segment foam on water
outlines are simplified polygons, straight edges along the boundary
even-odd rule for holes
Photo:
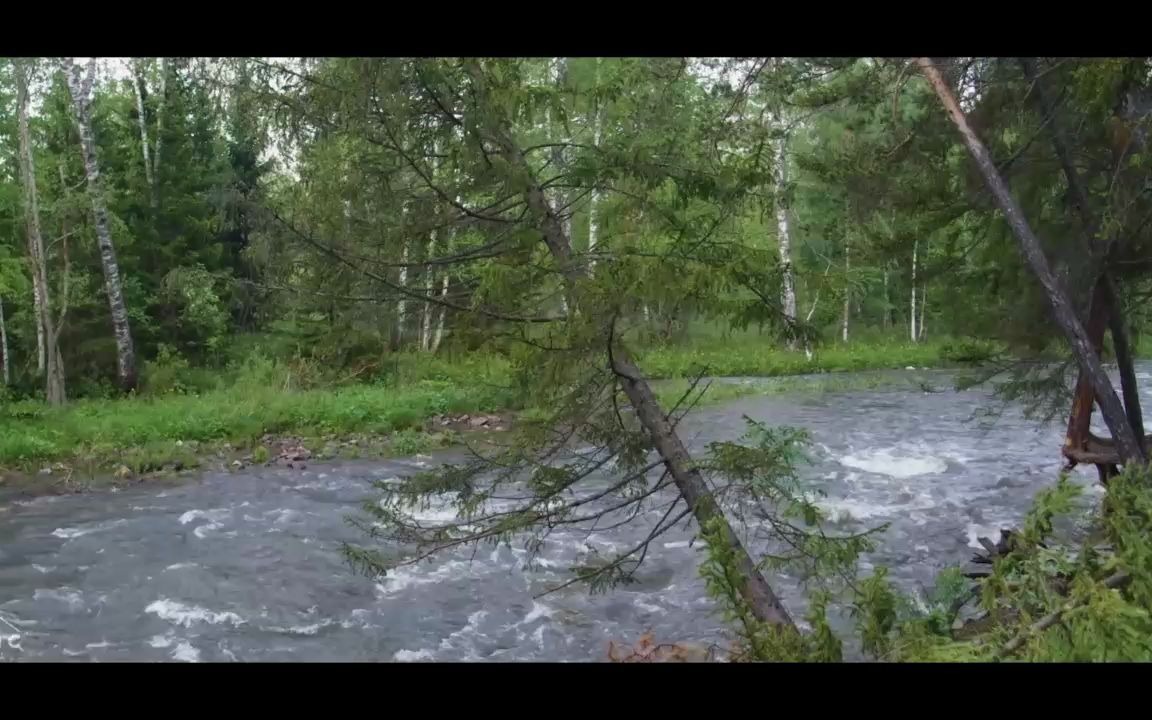
[[[466,660],[475,660],[479,658],[476,652],[476,638],[483,638],[479,625],[487,617],[488,611],[480,610],[469,615],[467,624],[459,630],[452,633],[440,641],[440,649],[444,651],[451,651],[455,649],[464,649]]]
[[[864,520],[887,517],[892,513],[893,509],[892,505],[884,505],[848,498],[829,498],[819,500],[814,503],[826,514],[830,522],[835,523],[853,520]]]
[[[191,510],[184,513],[178,519],[181,525],[186,525],[199,519],[207,520],[211,523],[216,523],[226,518],[231,514],[231,510],[227,508],[219,508],[208,510]]]
[[[430,651],[425,649],[414,651],[404,649],[394,652],[393,659],[398,662],[409,662],[430,661],[435,659],[434,654]]]
[[[554,612],[552,608],[538,602],[534,601],[531,609],[522,622],[522,624],[529,624],[539,619],[552,616]]]
[[[193,532],[194,536],[200,539],[206,538],[209,533],[216,530],[219,530],[222,526],[221,524],[212,522],[205,525],[200,525],[194,528]]]
[[[162,598],[151,603],[145,608],[145,612],[154,614],[163,619],[178,625],[189,627],[194,623],[199,622],[211,624],[229,623],[235,626],[244,624],[245,620],[235,613],[231,612],[215,612],[204,608]]]
[[[390,597],[412,587],[439,583],[449,580],[475,577],[483,573],[476,570],[492,571],[493,567],[460,560],[451,560],[429,570],[427,565],[411,565],[399,567],[389,571],[386,577],[375,585],[378,597]]]
[[[902,454],[895,448],[868,449],[857,454],[848,454],[838,460],[843,466],[871,473],[885,475],[899,479],[905,479],[922,475],[944,473],[947,469],[947,463],[943,459],[930,455],[911,456]]]
[[[57,528],[51,534],[52,536],[63,539],[73,539],[121,525],[128,521],[124,519],[112,521],[111,522],[101,523],[88,527],[70,528]]]
[[[148,642],[149,646],[158,649],[164,649],[170,647],[175,642],[174,637],[161,635],[154,635]]]
[[[181,641],[173,651],[171,655],[174,660],[183,662],[196,663],[200,662],[200,651],[187,641]]]

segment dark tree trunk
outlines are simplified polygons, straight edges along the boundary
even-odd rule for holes
[[[922,72],[929,81],[959,132],[1018,241],[1022,255],[1046,292],[1056,320],[1065,334],[1082,371],[1088,378],[1094,390],[1105,421],[1115,440],[1121,463],[1145,463],[1144,453],[1088,335],[1073,306],[1065,287],[1052,271],[1039,240],[1031,229],[1019,205],[1012,196],[986,148],[971,127],[952,90],[930,58],[923,57],[916,60]]]
[[[1054,115],[1056,109],[1049,100],[1043,79],[1038,77],[1032,59],[1020,58],[1020,64],[1025,76],[1032,84],[1034,101],[1042,120],[1051,116],[1049,135],[1083,224],[1083,243],[1089,256],[1106,262],[1109,251],[1116,245],[1115,239],[1107,242],[1105,248],[1099,248],[1096,236],[1099,226],[1090,205],[1091,201],[1086,188],[1072,161],[1066,136],[1059,118]],[[1098,283],[1102,300],[1108,304],[1108,321],[1121,380],[1121,388],[1128,421],[1145,453],[1142,411],[1127,324],[1115,284],[1107,267],[1102,267]]]

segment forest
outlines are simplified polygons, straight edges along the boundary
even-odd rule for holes
[[[27,494],[102,492],[207,470],[421,456],[477,441],[487,449],[396,483],[377,482],[340,554],[351,572],[381,579],[411,564],[473,546],[514,545],[535,558],[556,530],[659,518],[635,543],[571,568],[563,583],[606,594],[635,583],[664,533],[687,524],[701,541],[697,572],[732,639],[723,655],[736,660],[1152,660],[1152,495],[1141,401],[1152,262],[1152,58],[586,57],[540,58],[0,58],[0,486]],[[982,545],[984,571],[943,570],[930,600],[914,602],[863,556],[877,548],[885,527],[840,529],[805,486],[806,431],[766,418],[699,448],[680,422],[742,398],[878,391],[899,372],[953,371],[957,389],[989,388],[990,402],[1019,406],[1031,422],[1068,425],[1064,444],[1040,449],[1067,470],[1050,474],[1016,529]],[[682,638],[641,638],[628,660],[691,656]],[[780,573],[806,578],[803,605],[782,599]],[[445,497],[455,515],[432,525],[413,518]],[[754,543],[742,532],[749,512],[765,535]],[[975,622],[957,620],[975,602]],[[943,392],[918,379],[924,396]]]

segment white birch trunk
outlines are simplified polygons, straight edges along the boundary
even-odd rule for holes
[[[889,288],[889,273],[886,266],[882,273],[883,281],[883,290],[884,306],[882,322],[884,331],[887,331],[891,325],[891,306]]]
[[[562,218],[562,226],[566,236],[571,237],[572,218],[570,208],[566,208],[567,200],[566,193],[559,189],[554,189],[550,203],[553,214]],[[562,89],[566,82],[567,76],[567,58],[556,58],[554,63],[550,62],[548,72],[548,84],[553,86],[558,90]],[[561,173],[565,170],[564,146],[557,146],[552,149],[552,164],[556,172]],[[546,133],[549,138],[554,137],[553,119],[550,107],[545,116]],[[564,292],[560,297],[561,306],[564,316],[569,315],[569,308]],[[568,138],[564,137],[562,142],[567,142]]]
[[[427,353],[431,348],[431,329],[433,310],[432,302],[424,301],[422,311],[421,329],[419,341],[421,350]],[[431,282],[424,283],[428,293],[434,293],[435,274],[434,265],[427,265],[426,275]],[[434,229],[430,234],[430,238],[426,257],[430,260],[434,258],[436,239],[436,233]]]
[[[917,342],[918,338],[917,321],[917,287],[916,283],[917,277],[918,243],[918,238],[914,242],[912,258],[911,275],[910,325],[910,338],[913,343]]]
[[[402,345],[404,338],[405,323],[407,314],[407,307],[406,296],[402,295],[397,303],[397,333],[398,343]],[[399,272],[398,284],[402,289],[407,287],[408,270],[407,265],[409,254],[406,242],[402,248],[401,261],[402,265]]]
[[[789,176],[788,170],[787,145],[787,137],[777,141],[776,164],[776,185],[774,199],[782,277],[782,309],[785,322],[790,329],[796,324],[796,300],[794,274],[791,258],[791,242],[789,208],[786,195]],[[795,339],[790,337],[788,344],[790,348],[795,348]]]
[[[435,354],[438,350],[443,338],[446,320],[447,306],[441,305],[434,336],[431,341],[429,352]],[[448,267],[443,270],[442,283],[440,297],[442,301],[446,300],[450,284],[450,273]],[[446,256],[453,252],[455,232],[454,228],[449,228],[447,232],[446,246]],[[462,198],[457,195],[456,200],[457,205],[462,205]]]
[[[926,301],[926,283],[922,281],[921,286],[920,319],[918,329],[918,340],[922,341],[925,336],[925,323]]]
[[[2,372],[2,381],[5,386],[9,385],[11,381],[10,374],[10,361],[4,309],[2,297],[0,300],[0,372]]]
[[[138,123],[140,132],[143,160],[146,179],[150,192],[154,194],[155,190],[155,183],[152,163],[144,98],[145,86],[142,61],[138,58],[130,60],[138,114]]]
[[[588,253],[594,255],[598,240],[598,216],[597,211],[600,198],[600,192],[598,186],[593,186],[589,206]],[[593,111],[593,145],[598,148],[602,137],[602,114],[598,102]],[[594,84],[598,84],[601,59],[597,58]],[[595,264],[595,258],[591,257],[589,267],[590,271],[594,270]]]
[[[157,108],[154,147],[152,155],[152,171],[151,202],[154,209],[159,206],[159,178],[165,112],[167,103],[167,94],[168,64],[166,58],[162,57],[159,60],[159,85],[157,94],[159,98]]]
[[[591,194],[589,208],[588,251],[590,255],[595,253],[598,241],[599,220],[597,211],[600,199],[600,190],[594,187]],[[598,111],[594,123],[593,144],[599,146],[601,138],[601,125],[600,116]],[[590,270],[596,265],[594,256],[590,261]]]
[[[37,347],[37,376],[43,376],[46,370],[46,335],[44,326],[42,321],[44,301],[42,293],[42,287],[36,276],[38,271],[34,269],[33,273],[34,277],[33,284],[34,315],[36,321]],[[36,257],[30,257],[34,265],[40,262]]]
[[[844,302],[842,325],[842,342],[847,343],[849,339],[849,326],[851,307],[851,287],[850,282],[846,286]],[[847,277],[850,271],[850,245],[845,244],[845,272]]]
[[[127,310],[124,301],[119,269],[111,236],[91,120],[91,92],[95,74],[96,58],[89,58],[85,77],[81,78],[81,68],[70,60],[66,61],[66,74],[73,101],[98,244],[117,348],[117,368],[120,387],[126,392],[136,389],[138,379],[134,347]]]

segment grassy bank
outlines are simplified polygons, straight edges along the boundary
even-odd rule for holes
[[[413,438],[428,418],[438,414],[487,413],[509,409],[513,403],[508,363],[498,358],[481,356],[453,360],[401,355],[379,370],[374,381],[348,385],[316,387],[308,368],[258,359],[206,380],[202,370],[191,392],[177,381],[165,384],[184,389],[122,399],[77,401],[60,410],[27,400],[0,406],[0,467],[31,469],[52,461],[79,462],[106,468],[124,464],[136,472],[172,460],[186,467],[195,466],[197,454],[228,444],[237,448],[256,448],[265,435],[289,434],[313,438],[398,434],[406,440],[397,449],[415,450],[422,445]],[[703,369],[716,376],[780,376],[867,369],[938,366],[942,363],[940,346],[886,344],[834,347],[817,351],[812,359],[747,340],[737,343],[651,349],[640,355],[643,368],[660,382],[658,388],[663,399],[674,402],[687,388],[687,379]],[[704,401],[715,402],[753,393],[841,388],[843,382],[828,380],[748,385],[714,384]]]

